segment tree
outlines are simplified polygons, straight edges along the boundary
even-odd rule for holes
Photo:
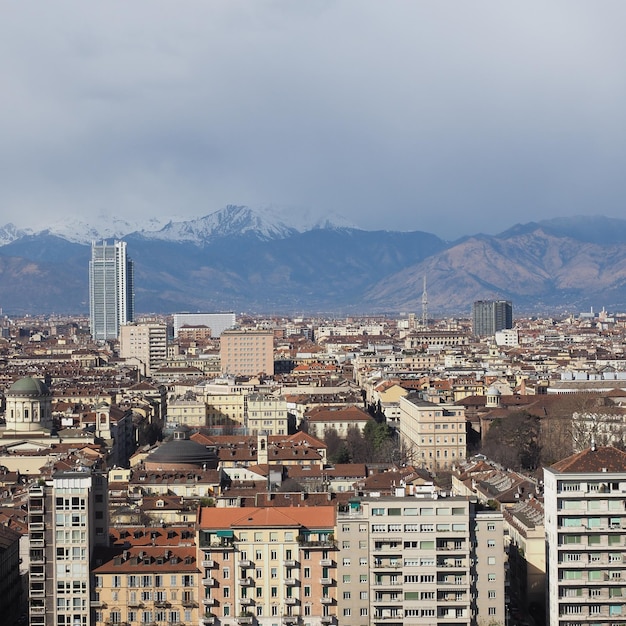
[[[493,460],[505,466],[515,470],[534,470],[539,466],[541,457],[541,447],[540,442],[541,426],[539,418],[535,417],[524,411],[512,413],[506,417],[494,420],[485,437],[483,445],[483,453]]]

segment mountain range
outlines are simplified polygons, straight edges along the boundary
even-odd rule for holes
[[[475,234],[450,242],[426,232],[364,231],[339,218],[295,222],[275,211],[261,211],[239,206],[229,206],[198,219],[162,221],[156,219],[140,224],[104,216],[92,224],[80,220],[60,222],[40,231],[21,230],[10,224],[0,227],[0,306],[7,315],[59,313],[80,314],[88,313],[88,267],[91,241],[104,238],[123,238],[135,263],[136,310],[142,313],[231,310],[264,313],[323,313],[332,314],[421,312],[423,285],[426,276],[430,316],[468,315],[474,299],[511,299],[516,313],[557,313],[604,307],[608,310],[626,310],[626,220],[597,217],[560,218],[517,225],[498,235]]]

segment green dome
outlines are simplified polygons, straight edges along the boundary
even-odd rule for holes
[[[7,395],[21,396],[25,395],[30,396],[45,396],[50,395],[50,390],[44,382],[38,379],[30,377],[25,377],[14,382],[8,390]]]

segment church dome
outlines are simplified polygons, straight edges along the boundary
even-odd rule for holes
[[[49,396],[51,393],[47,385],[41,380],[31,377],[26,377],[20,379],[13,383],[6,393],[7,396],[27,396],[32,397]]]
[[[200,467],[206,464],[207,467],[214,468],[217,464],[217,456],[214,450],[210,449],[203,445],[190,440],[180,439],[173,439],[163,443],[154,451],[150,454],[146,460],[151,463],[194,465]]]

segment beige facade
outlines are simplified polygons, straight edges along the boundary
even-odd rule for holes
[[[264,432],[266,435],[288,435],[288,419],[287,404],[285,398],[281,396],[275,396],[264,394],[251,394],[247,399],[247,432],[251,435],[256,435]]]
[[[120,326],[120,356],[125,359],[137,361],[144,375],[149,376],[167,360],[167,328],[166,324],[148,323],[138,323],[136,324],[128,324]]]
[[[449,404],[435,404],[421,400],[416,394],[406,397],[400,398],[400,436],[404,445],[414,453],[415,464],[431,470],[447,469],[466,458],[466,428],[465,411],[463,407]]]
[[[402,626],[406,624],[430,626],[449,624],[456,626],[472,626],[478,624],[504,624],[505,591],[502,515],[496,512],[477,512],[471,500],[464,498],[439,499],[408,497],[384,497],[351,501],[337,516],[337,535],[339,554],[338,596],[340,600],[339,618],[341,626]]]
[[[274,332],[270,330],[225,330],[220,337],[220,355],[222,372],[231,375],[255,376],[261,373],[269,375],[274,375],[274,357],[273,353],[274,341]]]
[[[317,626],[342,623],[337,621],[337,560],[334,533],[336,513],[334,506],[317,507],[274,507],[239,509],[227,508],[201,509],[198,524],[198,559],[204,570],[202,581],[204,592],[201,602],[207,611],[203,624],[254,624],[261,626],[300,624],[307,626]]]

